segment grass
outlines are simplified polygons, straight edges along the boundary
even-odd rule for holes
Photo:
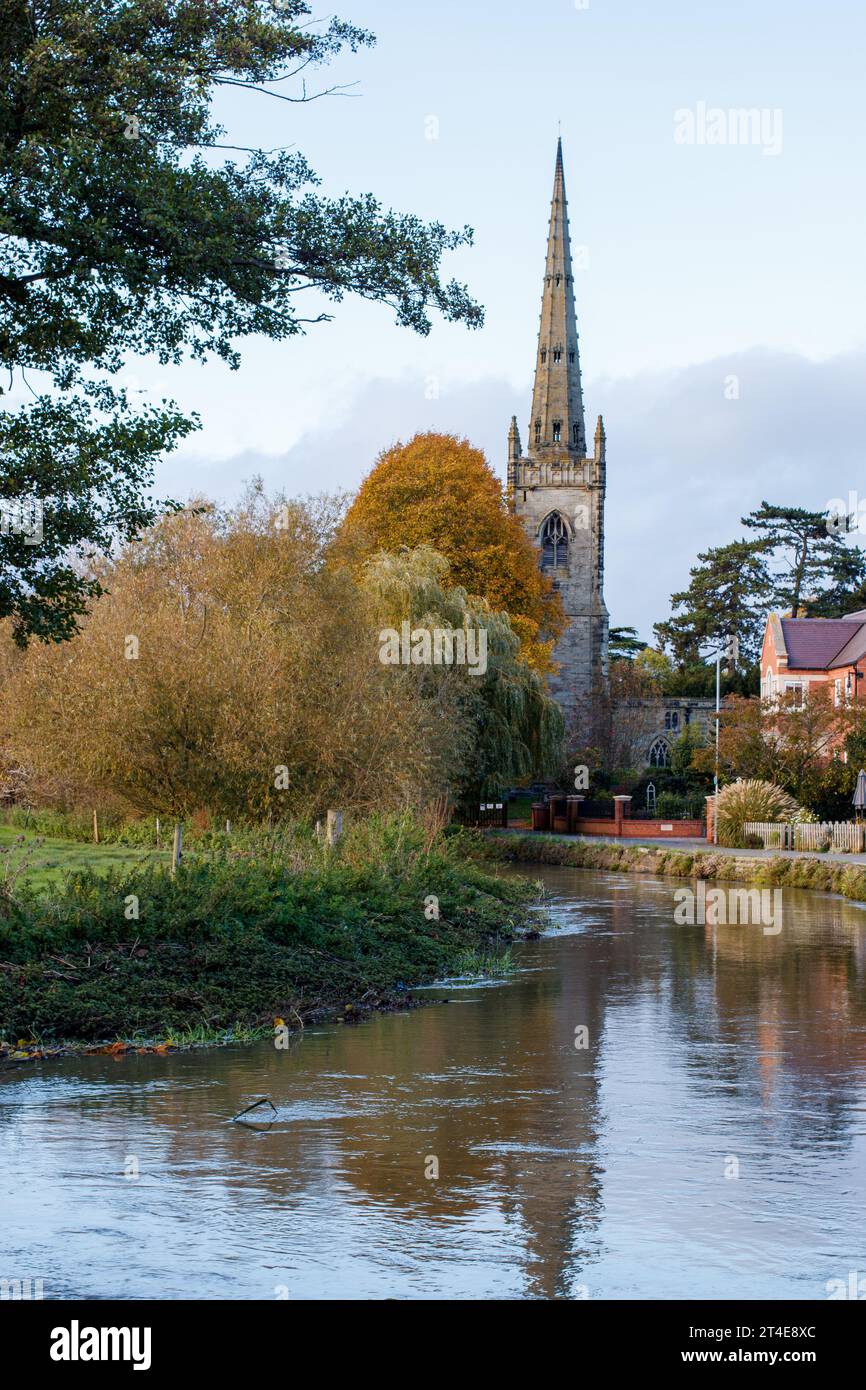
[[[517,930],[535,925],[528,903],[534,890],[519,880],[499,879],[467,857],[460,837],[429,837],[409,816],[375,818],[354,824],[333,851],[326,850],[307,827],[290,826],[244,838],[241,844],[187,859],[173,878],[153,853],[93,845],[33,843],[31,862],[0,901],[0,1043],[34,1039],[45,1045],[129,1040],[236,1041],[272,1029],[277,1018],[296,1023],[335,1012],[355,1020],[374,1008],[405,1007],[412,986],[444,977],[469,960],[484,973],[508,968],[505,949]],[[433,894],[440,914],[431,920],[425,910]]]
[[[112,871],[127,870],[150,863],[169,864],[171,852],[131,848],[114,845],[90,844],[54,838],[47,838],[0,824],[0,873],[7,867],[7,874],[24,881],[38,891],[55,888],[61,885],[66,875],[75,871],[86,870],[104,876]]]
[[[833,861],[823,862],[815,857],[751,859],[745,856],[726,855],[723,850],[687,851],[659,846],[641,847],[626,843],[568,841],[529,833],[486,835],[481,832],[464,830],[461,838],[466,854],[481,862],[505,862],[537,865],[546,864],[652,874],[675,878],[749,882],[768,886],[791,887],[838,893],[854,901],[866,901],[866,869]]]
[[[496,952],[473,950],[463,952],[455,961],[452,972],[455,977],[487,978],[501,978],[512,974],[516,968],[510,947]]]

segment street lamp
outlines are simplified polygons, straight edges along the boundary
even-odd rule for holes
[[[713,831],[713,843],[718,844],[718,816],[717,812],[719,785],[719,737],[720,715],[720,661],[723,653],[730,667],[735,666],[739,656],[739,638],[734,635],[727,638],[723,650],[720,646],[716,651],[716,701],[715,746],[714,796]]]

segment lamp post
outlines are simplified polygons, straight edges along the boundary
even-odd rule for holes
[[[718,844],[718,801],[719,779],[719,734],[720,712],[720,671],[721,649],[717,649],[716,656],[716,708],[715,731],[715,759],[714,782],[713,827],[713,843]]]
[[[719,740],[720,718],[720,664],[723,650],[720,646],[716,652],[716,700],[715,745],[714,795],[713,820],[713,843],[718,845],[718,802],[719,780]],[[734,635],[726,639],[724,650],[724,655],[729,664],[729,668],[735,666],[738,659],[739,649],[738,636]]]

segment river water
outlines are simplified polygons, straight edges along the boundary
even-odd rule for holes
[[[0,1278],[42,1279],[45,1298],[552,1297],[591,1298],[827,1298],[828,1282],[866,1276],[866,910],[840,899],[785,890],[783,931],[775,937],[756,927],[676,926],[673,919],[674,882],[553,867],[539,872],[550,895],[552,931],[514,950],[518,971],[501,983],[448,985],[425,993],[432,1006],[349,1026],[312,1027],[287,1052],[263,1045],[156,1057],[92,1058],[7,1070],[0,1078]],[[266,1094],[275,1105],[249,1114],[255,1129],[230,1121],[243,1106]]]

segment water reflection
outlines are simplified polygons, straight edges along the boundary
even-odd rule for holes
[[[543,875],[553,898],[556,935],[519,947],[520,975],[495,987],[444,990],[448,1002],[354,1027],[325,1026],[285,1053],[270,1046],[168,1057],[95,1058],[4,1075],[0,1088],[0,1277],[43,1277],[47,1296],[118,1297],[824,1297],[826,1280],[866,1271],[863,1230],[866,914],[842,900],[786,891],[784,931],[775,938],[750,927],[674,926],[672,882],[549,868]],[[253,1099],[267,1094],[277,1109],[272,1123],[251,1129],[229,1121]],[[580,1027],[588,1028],[589,1048],[574,1047]]]

